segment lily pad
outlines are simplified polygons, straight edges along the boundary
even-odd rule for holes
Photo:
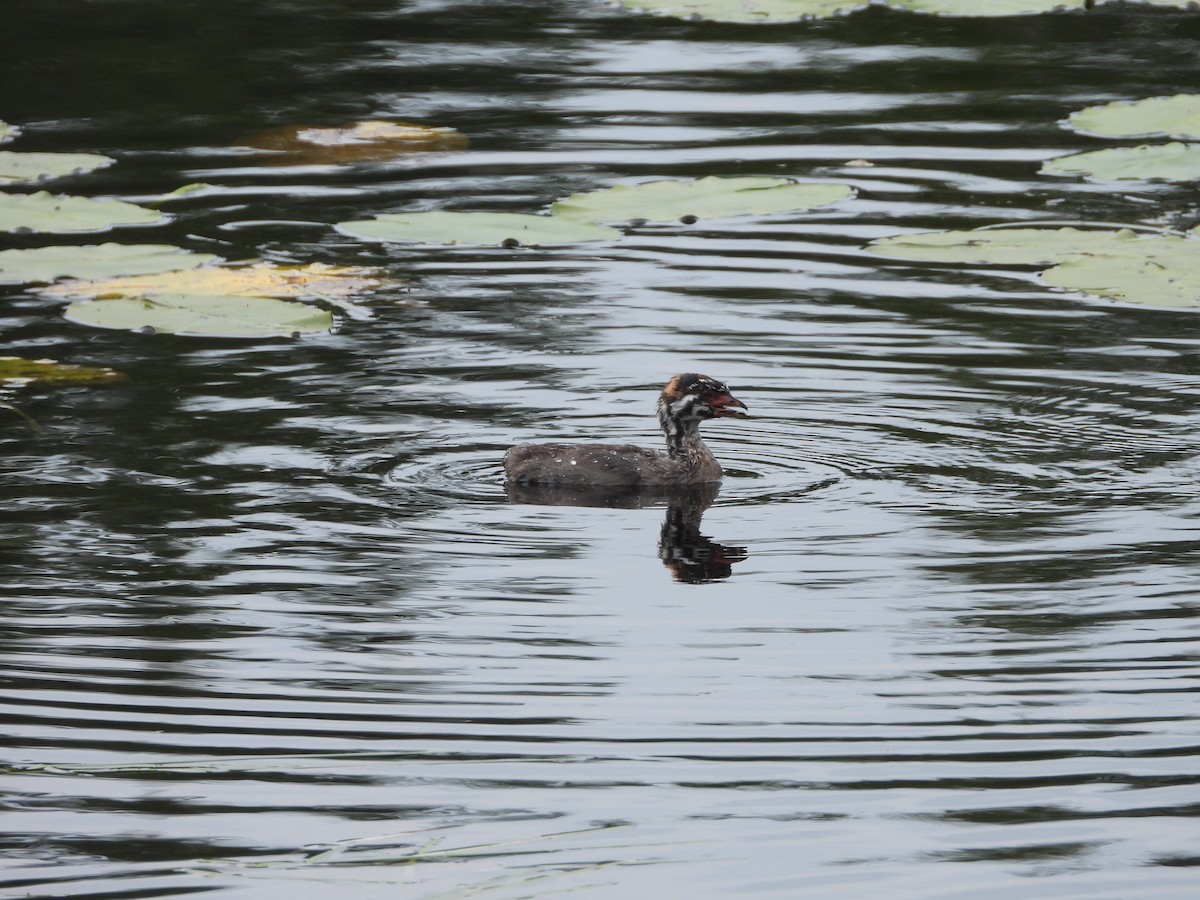
[[[247,137],[245,143],[259,149],[285,154],[287,164],[332,165],[384,159],[400,154],[466,150],[469,140],[457,130],[447,127],[419,125],[405,122],[364,121],[340,127],[316,127],[304,125],[291,125],[267,130]]]
[[[96,199],[72,196],[56,196],[44,191],[26,195],[0,194],[0,232],[30,232],[73,233],[102,231],[120,225],[144,225],[159,224],[166,219],[161,213],[115,199]]]
[[[131,276],[62,282],[39,290],[39,294],[60,299],[74,300],[167,295],[223,295],[228,297],[318,298],[337,301],[380,286],[381,280],[379,270],[362,267],[337,267],[318,263],[300,266],[280,266],[259,262],[248,265],[223,265],[155,272]]]
[[[218,257],[203,253],[194,253],[169,245],[124,245],[107,243],[99,245],[73,246],[56,246],[32,249],[15,249],[0,251],[0,283],[48,283],[61,278],[93,279],[136,275],[182,269],[214,261]]]
[[[125,377],[120,373],[110,368],[67,364],[48,359],[33,360],[19,357],[2,356],[0,360],[0,387],[11,388],[33,383],[77,384],[91,384],[115,381]]]
[[[4,143],[13,139],[20,133],[20,129],[6,122],[0,121],[0,143]]]
[[[0,151],[0,183],[17,183],[32,182],[50,178],[93,171],[116,162],[109,157],[97,154],[79,153],[23,153],[8,151]]]
[[[1086,230],[1067,227],[1058,229],[1036,228],[1005,228],[935,232],[893,236],[872,241],[863,249],[880,255],[900,259],[967,264],[1044,265],[1058,262],[1082,255],[1136,253],[1137,242],[1146,240],[1131,230]]]
[[[913,12],[962,17],[993,17],[1041,14],[1069,8],[1083,8],[1085,4],[1084,0],[992,0],[982,3],[977,0],[892,0],[887,5]]]
[[[203,294],[165,294],[155,296],[79,301],[70,304],[63,315],[70,321],[99,328],[143,331],[190,336],[249,338],[288,336],[300,333],[315,333],[329,331],[334,321],[330,312],[300,302],[270,298]]]
[[[682,18],[696,18],[715,21],[740,22],[783,22],[826,17],[850,12],[868,5],[869,0],[618,0],[622,5],[634,10]]]
[[[1129,249],[1137,249],[1137,253],[1081,255],[1067,260],[1041,274],[1043,279],[1049,285],[1072,290],[1077,290],[1123,302],[1165,307],[1200,307],[1200,241],[1179,237],[1158,237],[1141,239]]]
[[[1200,94],[1179,94],[1174,96],[1149,98],[1136,101],[1116,101],[1102,105],[1090,107],[1072,113],[1067,120],[1068,126],[1081,133],[1105,137],[1164,137],[1200,140]]]
[[[401,243],[429,243],[446,244],[535,246],[617,240],[622,234],[614,229],[557,216],[508,213],[435,211],[381,215],[374,219],[342,222],[334,226],[341,233],[364,240]]]
[[[686,217],[715,218],[754,214],[764,214],[807,209],[839,201],[853,195],[853,188],[840,184],[803,184],[781,178],[753,177],[726,178],[711,176],[692,181],[666,180],[630,185],[620,185],[602,190],[574,194],[554,203],[551,210],[554,216],[590,222],[673,221]]]
[[[1112,148],[1060,157],[1049,161],[1042,166],[1041,173],[1055,175],[1080,175],[1096,180],[1130,180],[1187,182],[1200,180],[1200,145],[1172,142],[1167,144]]]

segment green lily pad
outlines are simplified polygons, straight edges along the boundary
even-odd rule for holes
[[[79,153],[23,153],[8,151],[0,151],[0,183],[13,183],[32,182],[50,178],[93,171],[116,162],[109,157],[97,154]]]
[[[1149,98],[1136,101],[1117,101],[1076,111],[1067,118],[1067,125],[1080,133],[1105,137],[1167,137],[1179,139],[1200,139],[1200,94],[1179,94],[1174,96]]]
[[[684,217],[715,218],[754,214],[765,214],[807,209],[839,201],[853,195],[853,188],[839,184],[801,184],[783,178],[751,177],[726,178],[711,176],[692,181],[666,180],[630,185],[619,185],[607,189],[575,194],[553,203],[553,216],[596,223],[641,220],[661,222],[675,221]]]
[[[1112,148],[1060,157],[1049,161],[1042,166],[1041,174],[1060,175],[1080,175],[1096,180],[1130,180],[1187,182],[1200,180],[1200,145],[1172,142],[1167,144]]]
[[[270,298],[204,294],[165,295],[78,301],[70,304],[63,315],[72,322],[106,329],[143,330],[176,335],[240,338],[290,336],[294,334],[326,332],[332,327],[333,319],[330,312],[300,302]]]
[[[935,232],[893,236],[872,241],[863,249],[880,255],[899,259],[967,264],[1040,265],[1055,263],[1081,255],[1136,253],[1133,249],[1139,241],[1145,240],[1132,230],[1124,229],[1118,231],[1086,230],[1066,227],[1057,229],[1037,228],[1005,228]]]
[[[169,192],[157,198],[157,202],[163,202],[171,200],[179,199],[202,193],[213,188],[214,185],[202,182],[195,182],[184,185]]]
[[[1077,290],[1123,302],[1165,307],[1200,307],[1200,241],[1179,237],[1142,238],[1129,248],[1137,253],[1081,255],[1067,260],[1042,273],[1043,280],[1050,285],[1071,290]]]
[[[212,254],[194,253],[169,245],[124,245],[106,243],[99,245],[73,246],[56,246],[32,249],[15,249],[0,251],[0,283],[50,283],[60,278],[93,279],[158,273],[192,267],[217,260]]]
[[[72,233],[102,231],[118,225],[139,225],[158,224],[166,220],[161,213],[115,199],[95,199],[72,196],[56,196],[44,191],[26,195],[0,194],[0,232],[31,232]]]
[[[983,2],[976,0],[892,0],[887,5],[913,12],[962,17],[993,17],[1041,14],[1069,8],[1083,8],[1085,4],[1084,0],[990,0]]]
[[[2,356],[0,360],[0,387],[17,387],[32,383],[87,384],[110,382],[125,377],[120,373],[110,368],[65,364],[48,359],[32,360],[18,357]]]
[[[4,143],[14,138],[20,133],[20,129],[0,120],[0,143]]]
[[[522,246],[535,246],[616,240],[622,235],[614,229],[555,216],[505,213],[437,211],[381,215],[375,219],[349,221],[336,224],[335,228],[341,233],[364,240],[401,243],[426,243],[482,245],[499,245],[513,242]]]

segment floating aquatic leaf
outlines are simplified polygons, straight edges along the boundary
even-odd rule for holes
[[[1040,14],[1062,9],[1085,7],[1085,0],[988,0],[984,3],[977,0],[889,0],[887,5],[913,12],[962,17],[992,17]]]
[[[20,129],[0,120],[0,143],[4,143],[14,138],[20,133]]]
[[[1166,307],[1200,307],[1200,240],[1178,237],[1156,237],[1141,239],[1127,249],[1135,253],[1081,255],[1067,260],[1041,274],[1043,279],[1049,285],[1072,290],[1077,290],[1123,302]]]
[[[784,22],[812,18],[821,18],[850,12],[868,5],[869,0],[618,0],[622,5],[632,9],[681,18],[695,18],[718,21],[741,22]]]
[[[19,357],[3,356],[0,360],[0,387],[15,387],[33,383],[86,384],[109,382],[123,378],[122,374],[110,368],[67,364],[48,359],[33,360]]]
[[[662,180],[575,194],[553,203],[552,210],[554,216],[590,222],[675,221],[685,217],[712,218],[801,210],[836,202],[852,195],[853,188],[839,184],[801,184],[783,178],[753,177],[726,178],[710,176],[691,181]]]
[[[286,154],[285,162],[290,164],[329,165],[384,159],[404,153],[464,150],[468,145],[467,137],[452,128],[420,125],[403,122],[365,121],[341,127],[285,126],[260,132],[245,139],[245,143],[257,148]]]
[[[1141,238],[1131,230],[1084,230],[1067,227],[1057,229],[1035,228],[1004,228],[957,231],[931,232],[893,236],[872,241],[864,249],[879,255],[910,260],[971,264],[1046,265],[1084,254],[1128,252]]]
[[[0,232],[31,232],[72,233],[101,231],[120,225],[158,224],[166,220],[161,213],[115,199],[96,199],[72,196],[56,196],[44,191],[26,195],[0,194]]]
[[[24,153],[8,151],[0,151],[0,183],[15,183],[32,182],[49,178],[91,171],[112,164],[115,160],[98,154],[78,153]]]
[[[203,253],[194,253],[169,245],[124,245],[106,243],[100,245],[58,246],[30,249],[15,249],[0,251],[0,283],[47,283],[62,278],[91,279],[136,275],[187,268],[215,261],[218,257]]]
[[[337,267],[318,263],[299,266],[279,266],[263,262],[247,265],[221,265],[170,271],[166,270],[133,276],[62,282],[39,290],[43,296],[72,300],[165,295],[223,295],[229,297],[317,298],[336,301],[379,287],[382,279],[378,270],[362,267]]]
[[[1200,145],[1172,142],[1167,144],[1112,148],[1060,157],[1046,162],[1041,169],[1042,174],[1061,175],[1080,175],[1097,180],[1133,180],[1186,182],[1200,180]]]
[[[866,248],[882,255],[927,261],[978,264],[1056,265],[1042,273],[1043,280],[1052,286],[1085,292],[1124,302],[1167,307],[1200,307],[1200,228],[1193,237],[1140,235],[1130,230],[1088,231],[1071,228],[1051,229],[1015,228],[968,231],[952,231],[899,236],[874,242]]]
[[[383,215],[375,219],[340,222],[334,227],[341,233],[364,240],[403,243],[424,243],[490,245],[508,244],[530,246],[616,240],[622,235],[614,229],[562,217],[511,213],[429,211]]]
[[[333,326],[330,312],[300,302],[270,298],[199,294],[164,294],[155,296],[79,301],[70,304],[64,314],[67,319],[80,324],[109,329],[144,330],[175,335],[244,338],[287,336],[299,333],[326,332]]]
[[[1179,94],[1174,96],[1149,98],[1136,101],[1117,101],[1076,111],[1068,117],[1067,124],[1077,132],[1106,137],[1167,137],[1181,139],[1200,139],[1200,94]]]

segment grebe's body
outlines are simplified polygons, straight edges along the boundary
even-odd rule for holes
[[[725,384],[703,375],[688,373],[675,376],[665,387],[658,401],[658,418],[666,439],[667,451],[651,450],[628,444],[522,444],[509,449],[503,464],[507,480],[516,484],[551,485],[662,487],[706,484],[719,481],[723,473],[720,465],[700,436],[699,424],[709,418],[745,416],[746,405],[733,397]]]

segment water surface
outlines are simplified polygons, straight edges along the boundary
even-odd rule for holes
[[[5,725],[0,888],[19,896],[391,896],[719,896],[1058,897],[1193,896],[1200,801],[1197,436],[1200,426],[1200,333],[1194,313],[1122,308],[1043,288],[1032,272],[907,265],[864,254],[865,241],[892,233],[1020,221],[1194,226],[1194,194],[1184,187],[1095,185],[1037,175],[1042,159],[1103,145],[1057,124],[1082,105],[1200,89],[1196,14],[1130,10],[973,22],[874,12],[822,23],[748,27],[648,18],[599,3],[265,2],[36,4],[0,30],[1,118],[25,127],[21,148],[109,152],[119,164],[55,189],[139,199],[198,180],[215,186],[158,229],[122,229],[115,240],[168,242],[229,257],[379,265],[406,284],[362,300],[370,318],[341,316],[336,334],[296,341],[232,342],[94,331],[62,322],[56,305],[15,287],[3,292],[3,353],[113,366],[130,377],[106,389],[31,388],[16,399],[46,434],[5,422],[1,708]],[[854,184],[857,197],[815,212],[636,230],[620,242],[544,251],[367,245],[334,233],[330,222],[422,207],[534,212],[561,195],[643,177],[780,174]],[[754,417],[704,426],[729,476],[703,515],[666,501],[602,506],[509,502],[499,471],[504,448],[527,439],[655,442],[655,393],[678,370],[725,379]],[[235,150],[240,136],[266,125],[394,117],[458,128],[472,149],[343,167],[286,167]]]

